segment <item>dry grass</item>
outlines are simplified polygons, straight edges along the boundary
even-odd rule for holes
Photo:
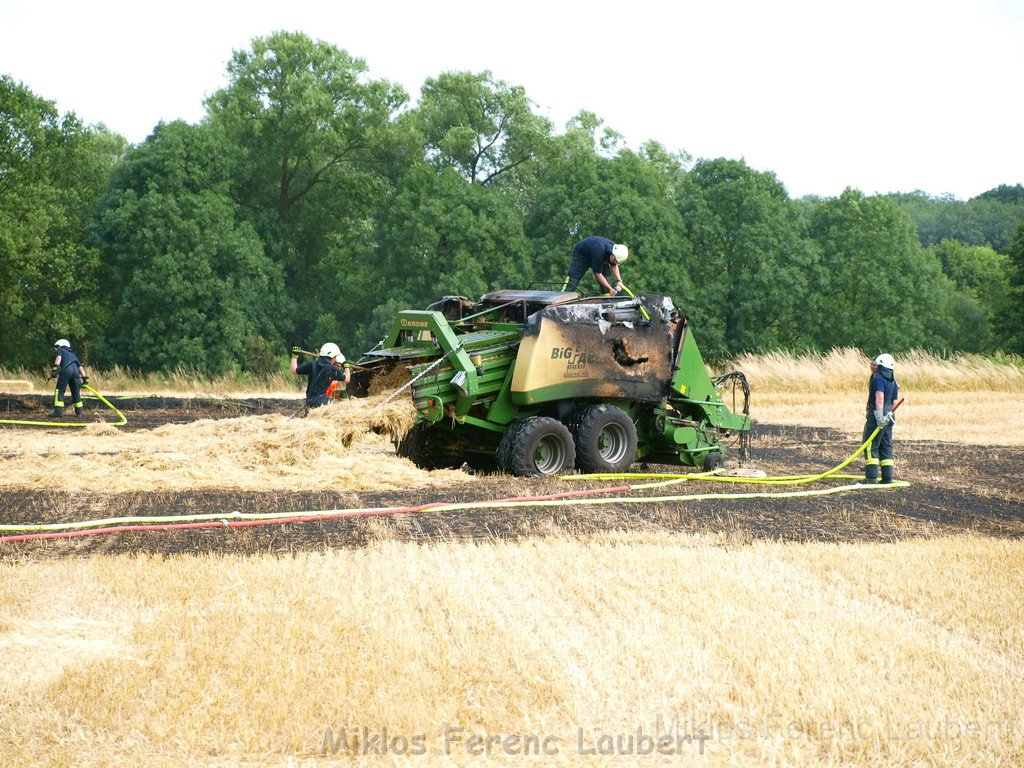
[[[183,370],[168,372],[144,373],[116,366],[103,372],[90,369],[90,383],[104,392],[126,395],[143,394],[189,397],[220,396],[294,396],[305,388],[306,379],[289,373],[269,373],[258,376],[241,373],[234,373],[216,376],[207,376],[195,371]],[[47,378],[47,369],[7,369],[0,367],[0,392],[23,393],[27,391],[45,392],[52,391],[53,382]]]
[[[414,487],[446,484],[467,479],[461,472],[425,473],[394,454],[390,439],[406,432],[416,416],[410,401],[397,399],[379,408],[382,398],[349,399],[325,408],[311,410],[305,419],[273,415],[201,421],[182,425],[167,425],[151,430],[123,433],[107,425],[90,426],[76,438],[54,431],[0,430],[0,468],[0,488],[47,487],[52,481],[54,465],[60,466],[62,474],[73,478],[76,492],[119,492],[219,488],[246,490],[300,490],[325,487],[357,491],[383,487]]]
[[[734,549],[711,537],[620,535],[535,539],[519,543],[419,545],[385,541],[363,549],[283,558],[195,557],[113,557],[0,565],[0,640],[6,671],[0,686],[0,760],[6,765],[313,765],[328,729],[351,737],[362,728],[421,740],[428,755],[412,764],[480,762],[457,740],[445,756],[445,728],[463,728],[464,735],[511,734],[557,737],[558,762],[604,764],[608,760],[578,755],[578,728],[585,748],[596,748],[601,734],[656,734],[674,723],[686,734],[703,728],[705,753],[684,742],[677,757],[624,758],[620,764],[769,765],[1020,765],[1024,759],[1020,713],[1024,708],[1024,543],[976,538],[939,539],[891,545],[756,544]],[[316,764],[339,764],[344,754]]]
[[[362,548],[287,556],[117,556],[0,562],[0,766],[182,766],[537,763],[537,756],[506,757],[494,742],[489,757],[469,754],[467,739],[488,735],[550,737],[545,762],[568,765],[1001,766],[1024,765],[1024,542],[967,536],[877,544],[789,544],[704,535],[623,533],[573,537],[560,533],[513,542],[416,544],[383,539]],[[371,412],[376,401],[347,401],[303,419],[270,416],[220,420],[127,433],[97,425],[74,437],[59,432],[0,430],[0,489],[51,486],[55,467],[82,492],[204,488],[408,487],[473,480],[459,473],[422,473],[392,454],[388,438],[368,430],[402,432],[412,415],[405,401]],[[826,358],[759,358],[740,361],[754,385],[755,417],[763,421],[837,427],[859,434],[867,372],[866,359],[838,352]],[[923,436],[968,414],[959,393],[987,403],[971,433],[944,437],[967,441],[981,430],[997,437],[1008,432],[1021,394],[1020,368],[952,363],[961,388],[949,389],[941,361],[900,360],[898,373],[910,403],[900,420],[900,437]],[[676,755],[604,756],[578,753],[599,748],[601,735],[635,735],[639,727],[645,735],[704,733],[707,741],[678,744]],[[387,733],[392,745],[423,746],[425,756],[377,755],[321,755],[326,729],[358,751],[357,736]],[[445,728],[464,729],[445,754]],[[814,390],[794,394],[794,379]]]
[[[897,413],[897,439],[950,441],[983,445],[1024,445],[1024,411],[1019,404],[1024,395],[1024,362],[1017,358],[997,359],[963,355],[947,360],[918,352],[896,357],[896,377],[907,400]],[[829,426],[858,437],[863,427],[870,359],[855,350],[845,349],[822,355],[797,356],[786,353],[743,356],[733,366],[744,372],[752,385],[752,418],[763,423],[811,426]]]
[[[895,356],[897,379],[907,388],[919,391],[971,392],[986,390],[1024,392],[1024,360],[1016,357],[991,357],[963,354],[947,359],[919,351]],[[870,359],[856,349],[832,349],[828,354],[797,355],[783,352],[740,356],[735,362],[735,367],[745,372],[749,380],[768,390],[792,389],[793,383],[798,382],[809,389],[854,390],[865,390],[870,372]]]
[[[463,473],[420,471],[409,462],[395,457],[389,441],[378,435],[399,436],[412,424],[413,413],[408,398],[400,397],[380,410],[381,395],[366,399],[353,399],[311,412],[309,418],[288,418],[278,415],[212,420],[125,433],[101,424],[85,428],[82,440],[60,431],[0,430],[0,488],[47,487],[56,461],[73,478],[79,491],[107,492],[223,488],[246,490],[300,490],[325,487],[356,491],[383,487],[424,487],[472,481]],[[917,354],[897,359],[897,372],[908,400],[900,410],[896,439],[939,440],[988,445],[1024,445],[1024,410],[1018,406],[1024,390],[1024,370],[1019,365],[968,358],[952,362]],[[852,350],[837,350],[823,357],[772,355],[742,358],[736,362],[753,384],[752,412],[755,422],[832,427],[858,439],[862,430],[868,359]],[[949,390],[949,381],[961,381],[961,391]],[[402,372],[392,383],[400,386],[408,375]]]

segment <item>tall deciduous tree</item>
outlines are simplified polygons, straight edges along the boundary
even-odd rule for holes
[[[1024,354],[1024,220],[1018,226],[1008,252],[1008,280],[1009,284],[1008,297],[998,321],[998,328],[1002,345],[1008,351],[1018,354]]]
[[[240,219],[230,196],[229,163],[220,135],[204,126],[196,127],[179,122],[159,126],[144,143],[130,152],[115,174],[98,216],[95,236],[104,256],[115,326],[106,346],[106,359],[145,369],[194,369],[211,373],[242,369],[255,339],[282,345],[282,270],[265,255],[261,242],[250,222]]]
[[[806,296],[818,269],[815,248],[805,239],[801,214],[773,173],[754,171],[742,161],[721,159],[699,161],[690,173],[680,195],[680,208],[693,249],[691,273],[698,288],[695,300],[707,344],[717,353],[762,350],[806,343]]]
[[[813,293],[824,298],[822,309],[814,313],[817,327],[815,337],[823,348],[854,346],[869,352],[903,350],[913,347],[945,347],[944,329],[949,325],[947,311],[952,284],[942,273],[938,257],[921,249],[913,224],[893,200],[882,197],[867,197],[857,190],[847,189],[838,197],[823,202],[814,212],[810,230],[822,252],[824,279]]]
[[[253,41],[250,50],[235,51],[228,66],[229,84],[207,99],[208,122],[224,135],[232,150],[232,195],[237,203],[248,210],[269,254],[284,268],[287,289],[293,304],[299,308],[291,334],[293,340],[317,341],[313,335],[332,332],[346,325],[346,311],[362,297],[355,294],[373,271],[370,257],[375,251],[375,211],[384,206],[389,190],[382,172],[394,162],[394,157],[410,150],[394,127],[393,115],[408,99],[403,89],[386,81],[369,79],[365,62],[334,46],[299,33],[277,32]]]
[[[0,80],[0,307],[0,362],[5,365],[43,365],[49,356],[56,337],[69,337],[83,354],[101,331],[105,313],[97,298],[99,254],[84,244],[85,229],[113,164],[127,143],[101,126],[87,128],[72,112],[60,117],[54,105],[5,75]]]
[[[522,87],[495,80],[489,71],[477,74],[466,72],[447,72],[435,78],[428,78],[421,90],[421,99],[415,111],[415,122],[422,132],[427,160],[439,170],[450,166],[469,181],[486,186],[503,180],[541,156],[551,132],[550,122],[532,111],[532,104]]]
[[[1009,295],[1008,272],[1008,257],[987,246],[969,246],[954,240],[945,240],[928,250],[939,259],[944,273],[950,280],[955,288],[950,297],[950,321],[948,343],[951,348],[969,352],[993,352],[998,345],[995,326],[998,315],[1005,307]]]
[[[359,324],[359,339],[369,342],[385,330],[396,308],[423,305],[444,294],[456,293],[474,297],[490,289],[527,286],[535,273],[530,244],[523,232],[523,208],[549,141],[550,125],[546,119],[534,115],[523,90],[493,79],[490,74],[452,73],[425,82],[418,107],[398,119],[394,131],[406,153],[405,162],[389,164],[389,180],[393,194],[383,199],[377,213],[378,230],[371,283],[356,299],[367,320]]]
[[[450,167],[438,170],[424,162],[410,169],[399,181],[394,203],[382,216],[379,235],[380,249],[373,261],[378,275],[375,292],[369,295],[371,302],[366,308],[368,321],[360,326],[360,339],[365,343],[376,339],[389,325],[396,309],[423,306],[444,294],[459,294],[474,298],[492,289],[525,287],[532,280],[531,246],[523,231],[522,214],[512,198],[495,189],[470,182]]]

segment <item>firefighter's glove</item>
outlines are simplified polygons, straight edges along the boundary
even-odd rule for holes
[[[49,378],[52,379],[57,377],[59,373],[59,369],[55,366],[50,369],[50,371]]]
[[[297,346],[293,346],[291,350],[291,353],[293,357],[298,357],[300,356],[302,352],[301,348]]]
[[[878,429],[884,429],[895,420],[892,413],[884,414],[882,409],[874,409],[874,415]]]
[[[80,378],[82,386],[88,384],[88,380],[89,380],[88,376],[84,375],[83,374]]]

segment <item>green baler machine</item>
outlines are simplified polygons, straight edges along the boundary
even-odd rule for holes
[[[518,475],[552,475],[576,468],[588,472],[621,472],[635,461],[686,465],[711,470],[723,467],[727,443],[738,444],[742,459],[749,435],[749,389],[742,373],[735,371],[712,381],[685,317],[666,296],[583,297],[573,292],[511,290],[488,293],[476,303],[461,297],[446,297],[425,310],[400,311],[387,337],[359,360],[350,391],[365,393],[373,376],[398,369],[409,376],[418,424],[398,445],[398,452],[425,468],[461,467],[464,462],[477,469],[500,469]],[[732,387],[732,410],[720,395]]]

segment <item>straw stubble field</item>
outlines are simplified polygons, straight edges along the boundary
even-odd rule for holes
[[[0,545],[1,761],[2,765],[282,765],[531,763],[653,765],[1012,765],[1024,763],[1024,440],[1012,424],[1024,383],[965,366],[944,385],[935,361],[909,360],[901,375],[910,400],[898,427],[898,468],[912,487],[827,497],[477,510],[326,521],[257,529],[143,533]],[[192,399],[129,416],[129,430],[89,426],[84,434],[8,429],[0,432],[0,518],[4,523],[208,511],[283,511],[499,498],[565,490],[565,483],[453,472],[423,473],[395,456],[385,431],[400,432],[410,414],[360,401],[294,419],[294,401],[261,400],[260,415]],[[859,435],[864,367],[839,356],[829,383],[793,401],[784,374],[806,363],[799,359],[740,361],[754,380],[755,465],[774,475],[827,469],[855,450]]]

